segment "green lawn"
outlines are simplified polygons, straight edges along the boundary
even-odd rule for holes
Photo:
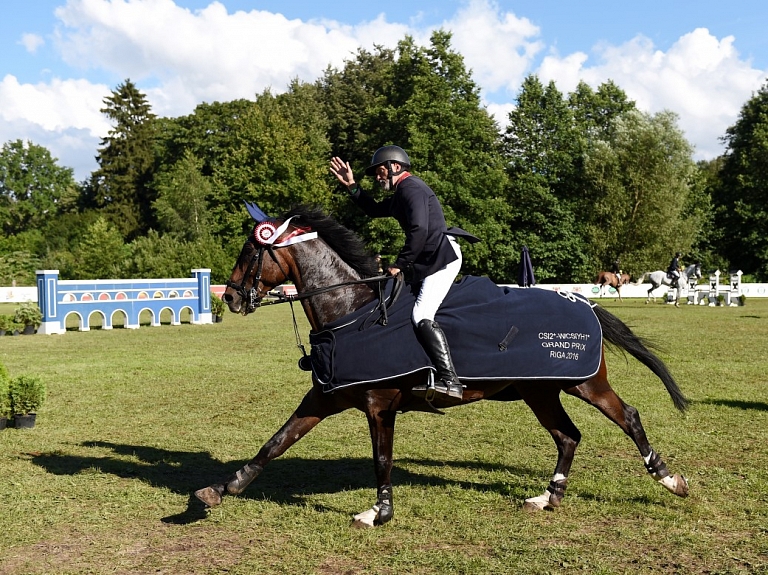
[[[675,410],[661,383],[634,360],[609,353],[609,377],[620,396],[639,410],[651,442],[673,471],[689,477],[690,498],[676,498],[649,478],[631,441],[594,409],[566,396],[564,404],[583,434],[562,508],[532,515],[521,510],[524,498],[540,494],[549,480],[557,457],[554,444],[524,404],[487,402],[451,409],[442,417],[418,412],[399,416],[395,432],[394,521],[376,530],[351,530],[350,518],[375,502],[375,485],[367,425],[363,414],[349,411],[327,420],[270,466],[245,492],[200,517],[195,506],[185,515],[191,492],[238,469],[283,424],[310,386],[307,374],[296,368],[298,357],[288,305],[263,308],[246,318],[228,314],[222,324],[168,326],[0,338],[0,359],[12,374],[39,374],[48,384],[48,397],[33,429],[0,431],[0,574],[253,574],[333,574],[710,573],[768,573],[767,444],[768,300],[752,299],[743,307],[725,308],[605,301],[605,306],[641,334],[662,344],[662,355],[693,404],[685,416]],[[308,328],[302,315],[300,325],[305,342]]]

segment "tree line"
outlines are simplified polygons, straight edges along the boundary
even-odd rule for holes
[[[539,282],[590,282],[618,256],[625,271],[635,275],[666,267],[674,252],[683,252],[685,262],[700,261],[705,269],[739,269],[756,281],[768,280],[768,83],[745,103],[735,124],[722,136],[726,152],[719,158],[697,163],[673,112],[643,113],[613,81],[594,88],[582,82],[568,95],[533,75],[525,79],[503,130],[483,106],[479,89],[446,31],[437,31],[425,48],[407,36],[393,49],[360,50],[339,69],[329,67],[315,83],[294,81],[278,96],[267,90],[254,98],[201,104],[189,115],[175,118],[156,117],[142,92],[128,78],[110,93],[101,110],[114,125],[97,149],[98,168],[82,183],[75,182],[72,168],[61,167],[46,148],[20,140],[6,142],[0,151],[0,284],[33,285],[35,269],[59,269],[61,278],[187,277],[191,268],[210,266],[214,283],[224,282],[252,224],[243,203],[254,200],[267,214],[278,216],[298,203],[319,205],[363,238],[372,252],[392,260],[403,242],[402,233],[393,219],[368,220],[348,200],[327,170],[331,155],[349,159],[359,179],[376,148],[393,142],[409,151],[414,173],[424,179],[440,197],[449,225],[461,226],[484,241],[464,248],[463,274],[486,275],[498,283],[514,283],[522,246],[528,247]],[[363,187],[377,194],[372,182],[363,180]]]

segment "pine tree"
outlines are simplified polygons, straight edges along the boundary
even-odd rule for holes
[[[155,195],[150,185],[154,174],[156,119],[145,97],[128,78],[114,90],[111,95],[104,99],[105,106],[101,111],[114,123],[114,127],[101,142],[97,157],[99,167],[92,175],[89,192],[90,200],[127,239],[132,239],[147,232],[154,224],[152,205]]]

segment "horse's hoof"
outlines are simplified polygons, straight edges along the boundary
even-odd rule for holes
[[[544,508],[536,503],[530,501],[526,501],[523,506],[523,511],[531,513],[539,512],[544,510]]]
[[[674,494],[680,497],[687,497],[689,493],[689,488],[687,480],[683,475],[675,474],[674,478],[676,483],[675,487]]]
[[[209,507],[214,507],[219,505],[222,501],[222,497],[216,490],[209,486],[195,491],[194,495],[202,502]]]
[[[360,529],[373,528],[376,524],[376,520],[378,516],[378,509],[374,507],[366,511],[353,516],[353,520],[351,525],[353,528]]]

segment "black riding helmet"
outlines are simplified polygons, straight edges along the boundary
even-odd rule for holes
[[[377,168],[385,163],[389,171],[391,171],[391,162],[396,162],[402,165],[405,169],[410,168],[411,164],[408,155],[401,147],[393,145],[389,145],[380,148],[374,153],[371,161],[371,165],[365,170],[365,174],[369,176],[374,176]]]

